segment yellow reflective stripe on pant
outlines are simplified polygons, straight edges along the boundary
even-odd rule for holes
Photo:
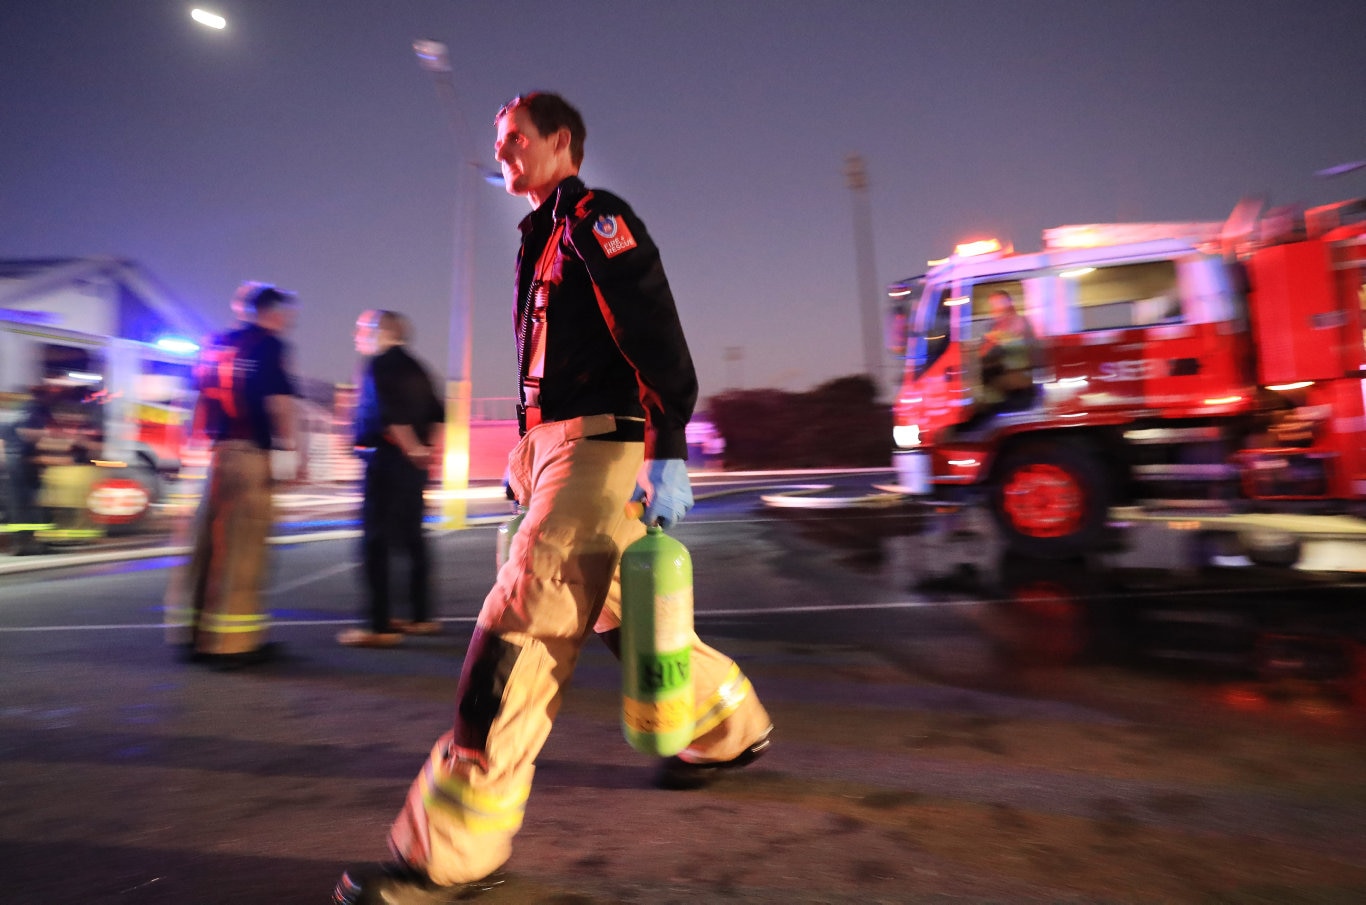
[[[472,833],[503,832],[515,832],[521,827],[530,790],[529,784],[504,795],[482,793],[470,787],[463,777],[442,771],[440,776],[434,759],[429,759],[421,778],[423,802],[428,811],[428,820],[437,813],[462,826]]]
[[[695,711],[694,739],[704,735],[736,712],[752,691],[751,683],[736,664],[732,664],[725,679],[714,693],[699,703]]]
[[[269,614],[237,614],[215,613],[205,611],[200,614],[198,629],[200,633],[221,634],[235,634],[267,631],[272,623]]]

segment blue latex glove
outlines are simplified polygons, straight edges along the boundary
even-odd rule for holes
[[[657,524],[666,529],[670,528],[682,520],[693,505],[694,501],[685,461],[681,459],[666,459],[662,460],[646,460],[642,466],[633,500],[643,500],[645,505],[641,520],[647,525]]]

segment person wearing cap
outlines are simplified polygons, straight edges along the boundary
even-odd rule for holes
[[[594,630],[619,657],[621,552],[655,523],[671,528],[694,503],[686,467],[686,428],[698,394],[694,367],[657,247],[642,222],[621,198],[586,186],[578,177],[586,128],[578,111],[556,94],[536,93],[515,98],[497,113],[495,151],[508,193],[528,198],[534,211],[522,221],[514,313],[522,438],[509,456],[508,485],[525,514],[476,623],[457,686],[454,726],[437,740],[388,836],[393,862],[346,870],[333,893],[338,905],[455,901],[478,887],[494,885],[523,817],[536,764],[584,641]],[[768,749],[772,721],[736,663],[694,637],[691,664],[695,703],[691,745],[661,765],[656,785],[690,789],[752,761]],[[639,513],[627,509],[632,498],[642,502]]]
[[[272,450],[277,450],[277,476],[292,480],[297,469],[295,383],[287,365],[287,346],[281,337],[294,324],[295,296],[263,283],[244,283],[238,290],[231,305],[239,320],[237,328],[217,336],[203,348],[195,370],[200,394],[196,406],[196,421],[212,448],[206,484],[196,516],[190,561],[177,573],[166,598],[167,641],[184,650],[188,660],[225,668],[254,665],[268,660],[277,648],[267,640],[270,615],[261,608],[267,540],[272,524]]]
[[[344,646],[389,647],[402,642],[404,635],[428,635],[440,632],[440,623],[430,620],[430,556],[423,531],[424,493],[432,461],[435,426],[444,421],[444,411],[428,371],[405,347],[410,330],[406,317],[389,310],[365,310],[356,321],[355,350],[366,357],[354,421],[355,448],[365,462],[362,507],[362,558],[368,594],[366,625],[343,630],[336,638]],[[405,552],[409,568],[408,619],[391,618],[389,562],[392,547]]]

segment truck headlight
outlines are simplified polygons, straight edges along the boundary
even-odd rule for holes
[[[914,448],[920,446],[920,432],[917,424],[899,425],[893,427],[893,436],[894,444],[901,448]]]

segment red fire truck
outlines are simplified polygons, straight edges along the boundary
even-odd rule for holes
[[[1112,506],[1217,506],[1228,512],[1304,512],[1366,515],[1366,198],[1298,212],[1242,203],[1225,223],[1098,223],[1045,230],[1042,251],[1017,254],[990,241],[962,246],[923,275],[891,286],[892,303],[905,316],[906,368],[895,406],[894,443],[899,487],[911,493],[984,500],[1011,548],[1038,556],[1066,556],[1088,551],[1103,541]],[[1001,321],[1014,308],[1016,327],[1003,345]],[[991,353],[1014,344],[1014,365]],[[1014,382],[1004,391],[992,385],[1013,368]]]

